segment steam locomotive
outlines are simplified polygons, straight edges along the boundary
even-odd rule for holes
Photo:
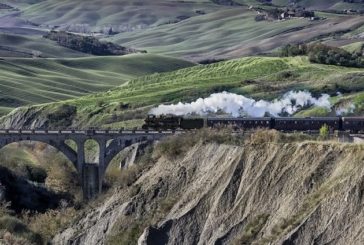
[[[179,116],[167,115],[158,116],[152,115],[148,115],[143,126],[143,129],[148,130],[175,130],[179,129],[184,130],[200,129],[204,127],[215,128],[229,126],[235,129],[246,129],[246,130],[259,128],[274,129],[281,131],[318,131],[323,125],[327,125],[331,131],[347,131],[353,133],[364,133],[364,117],[319,117],[297,118],[276,118],[272,117],[252,118],[187,118]]]

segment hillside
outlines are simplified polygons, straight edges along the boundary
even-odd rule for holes
[[[363,164],[364,156],[363,145],[305,141],[288,143],[271,133],[265,132],[237,145],[216,143],[208,135],[196,144],[191,143],[185,144],[192,136],[185,141],[181,138],[168,141],[172,146],[184,145],[181,155],[169,155],[157,148],[150,159],[151,165],[136,165],[142,169],[133,182],[128,186],[121,187],[94,206],[81,213],[76,222],[53,239],[56,244],[66,244],[70,240],[83,244],[137,244],[177,244],[314,244],[362,244],[364,240],[363,233],[360,229],[364,215],[361,205],[363,198],[361,192],[364,171]],[[133,174],[132,170],[123,170],[125,176]],[[346,232],[341,232],[344,226]]]
[[[325,15],[321,15],[327,19],[317,21],[313,21],[298,18],[282,21],[267,22],[267,21],[256,22],[254,19],[256,15],[256,11],[239,9],[221,11],[206,15],[189,19],[185,21],[175,24],[161,26],[139,31],[122,33],[108,39],[122,45],[129,46],[145,50],[152,53],[161,53],[178,57],[183,57],[190,60],[199,61],[207,59],[226,59],[269,52],[288,43],[306,42],[327,37],[334,36],[333,33],[338,33],[337,38],[343,33],[356,29],[364,25],[364,18],[357,16]],[[348,43],[362,40],[364,38],[343,38]]]
[[[353,3],[349,3],[349,1],[344,2],[343,0],[299,0],[294,2],[300,5],[311,9],[326,10],[333,9],[337,10],[352,9],[364,9],[364,3],[360,1],[362,0],[353,1]],[[289,4],[290,0],[273,0],[272,2],[277,5],[285,6],[285,5]]]
[[[219,5],[207,0],[197,0],[188,2],[171,0],[147,1],[140,1],[137,6],[128,0],[119,1],[111,0],[102,3],[98,0],[86,1],[62,1],[46,0],[26,7],[22,7],[20,12],[13,13],[0,18],[0,32],[5,32],[9,35],[18,34],[9,38],[27,39],[17,46],[14,53],[7,50],[9,45],[4,44],[5,48],[1,49],[3,54],[19,57],[25,51],[24,57],[29,57],[29,51],[38,51],[49,57],[73,57],[79,54],[60,48],[56,44],[40,38],[44,32],[53,28],[74,32],[89,33],[96,31],[96,37],[104,38],[105,41],[111,41],[125,47],[148,51],[150,53],[167,55],[199,62],[214,59],[228,59],[251,55],[257,55],[271,52],[288,43],[306,42],[324,40],[335,46],[341,46],[363,41],[362,32],[355,37],[345,37],[345,33],[360,29],[364,24],[363,17],[356,15],[347,15],[331,14],[315,12],[322,19],[314,21],[307,19],[294,18],[283,21],[254,21],[258,11],[248,9],[249,5],[271,8],[255,1],[241,1],[242,6],[238,5]],[[321,2],[317,1],[300,1],[304,6]],[[26,46],[37,41],[41,47],[31,46]],[[287,3],[282,1],[275,4],[283,5]],[[324,6],[328,1],[322,1]],[[55,47],[53,53],[51,47]]]
[[[132,80],[124,86],[116,88],[104,93],[99,93],[63,102],[31,107],[20,108],[1,119],[3,128],[11,126],[18,128],[23,127],[52,127],[47,116],[57,111],[64,105],[74,106],[78,109],[72,113],[72,127],[98,126],[119,128],[130,120],[132,126],[138,125],[133,119],[143,119],[152,107],[164,103],[189,102],[201,97],[206,97],[213,93],[227,91],[243,95],[252,98],[272,100],[291,90],[308,90],[317,95],[327,93],[333,96],[333,102],[339,104],[344,101],[352,101],[356,106],[355,114],[363,114],[364,69],[349,68],[315,64],[310,63],[306,57],[284,58],[258,57],[249,57],[203,66],[197,66],[166,73],[149,75]],[[338,92],[344,93],[343,97],[337,96]],[[314,110],[310,115],[316,115]]]
[[[161,56],[141,54],[118,57],[96,57],[64,59],[40,59],[8,58],[0,60],[0,105],[2,113],[16,107],[24,105],[45,103],[80,97],[87,94],[97,92],[104,91],[120,85],[133,78],[144,75],[174,70],[191,66],[193,64],[185,61]]]
[[[85,57],[89,55],[79,52],[66,48],[62,47],[51,41],[41,37],[40,35],[20,35],[0,32],[0,57],[12,57],[31,58],[34,56],[39,56],[45,58],[62,58],[62,57],[66,58]]]
[[[151,26],[156,26],[185,19],[190,17],[199,15],[198,10],[209,13],[223,8],[207,0],[179,1],[172,0],[140,1],[136,4],[131,0],[102,0],[80,1],[68,0],[64,1],[48,0],[30,6],[30,7],[23,10],[22,17],[30,20],[36,23],[43,24],[68,26],[70,25],[85,24],[93,28],[97,27],[100,28],[113,26],[115,30],[126,31],[137,29],[142,29]]]

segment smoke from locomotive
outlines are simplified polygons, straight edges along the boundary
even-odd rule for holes
[[[313,97],[311,93],[306,91],[291,91],[283,95],[281,99],[276,99],[272,101],[261,100],[257,101],[253,99],[244,96],[226,92],[212,94],[206,98],[200,98],[191,103],[181,103],[170,105],[161,105],[151,110],[149,114],[160,115],[166,115],[171,114],[179,116],[194,114],[200,115],[215,114],[219,112],[235,117],[247,116],[250,117],[262,117],[266,115],[277,116],[285,114],[291,115],[305,107],[312,106],[317,106],[331,109],[330,96],[327,94],[323,94],[318,98]]]

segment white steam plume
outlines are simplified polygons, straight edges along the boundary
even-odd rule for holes
[[[292,91],[285,94],[281,99],[277,99],[270,101],[261,100],[257,101],[253,99],[244,96],[226,92],[212,94],[206,98],[201,98],[191,103],[180,103],[172,105],[161,105],[151,110],[151,114],[159,115],[166,114],[181,115],[179,116],[193,114],[204,115],[221,112],[236,117],[242,116],[255,117],[262,117],[268,114],[274,116],[278,116],[284,113],[291,115],[298,111],[304,107],[313,105],[330,109],[331,108],[331,104],[329,100],[330,96],[327,94],[323,94],[318,98],[314,98],[311,93],[304,91]]]
[[[356,108],[354,104],[352,103],[347,104],[349,105],[342,106],[335,109],[336,113],[337,116],[341,116],[352,113],[354,112]]]

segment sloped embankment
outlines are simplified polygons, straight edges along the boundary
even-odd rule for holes
[[[316,142],[282,144],[278,143],[259,144],[245,143],[241,146],[234,146],[214,144],[198,144],[177,160],[161,156],[153,166],[146,170],[132,186],[119,190],[100,206],[91,210],[76,224],[55,238],[55,244],[66,244],[70,239],[79,244],[99,244],[123,242],[127,244],[139,239],[139,244],[247,244],[251,243],[268,244],[364,244],[364,233],[361,228],[364,222],[364,213],[362,208],[364,200],[364,146]]]

